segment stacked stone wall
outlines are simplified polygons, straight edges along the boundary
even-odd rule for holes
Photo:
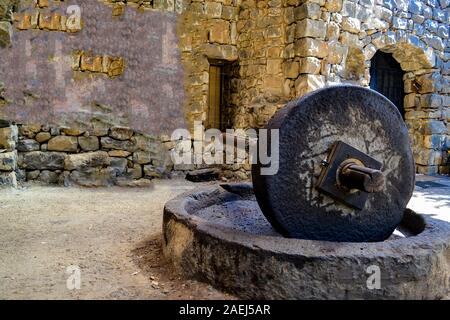
[[[167,140],[137,133],[127,127],[99,127],[92,131],[61,127],[53,127],[37,125],[20,125],[18,130],[19,136],[16,147],[18,152],[17,171],[17,181],[35,181],[45,184],[58,184],[68,186],[76,185],[89,187],[96,186],[108,186],[117,185],[121,186],[142,187],[149,186],[153,178],[164,178],[169,176],[173,168],[168,151],[172,145]]]
[[[161,64],[169,67],[178,62],[164,52],[171,49],[178,50],[183,71],[184,97],[182,102],[187,126],[192,131],[195,120],[206,124],[208,119],[209,69],[211,64],[220,63],[227,74],[226,101],[222,112],[226,127],[243,129],[263,127],[274,113],[288,101],[324,86],[345,83],[369,86],[371,61],[377,51],[390,52],[399,63],[404,73],[405,120],[409,129],[418,173],[448,173],[448,151],[450,147],[450,84],[449,13],[450,3],[446,0],[269,0],[204,0],[100,1],[111,8],[111,19],[119,19],[129,7],[142,13],[162,11],[169,16],[176,16],[177,25],[174,35],[169,27],[162,41]],[[205,167],[205,165],[171,165],[167,154],[177,149],[177,143],[166,138],[146,135],[132,131],[108,120],[100,123],[100,133],[93,129],[70,129],[37,125],[31,133],[26,130],[34,125],[20,126],[17,141],[17,178],[47,182],[88,185],[98,180],[100,184],[145,184],[142,179],[168,176],[170,171],[181,172]],[[113,77],[112,81],[120,81],[131,66],[119,56],[109,57],[120,61],[120,72],[113,74],[103,68],[104,52],[87,53],[88,67],[83,69],[81,54],[73,70],[80,73],[103,73]],[[12,11],[19,2],[2,0],[0,8],[0,45],[8,47],[12,28]],[[244,158],[222,167],[225,176],[244,178],[249,176],[249,166]],[[34,166],[33,161],[53,160],[52,155],[58,160],[58,167]],[[141,150],[137,141],[142,136],[149,140],[150,150]],[[0,82],[0,107],[8,104]],[[129,130],[128,137],[117,138],[116,130]],[[173,38],[177,40],[177,48],[164,43]],[[17,19],[15,28],[20,32],[23,23]],[[44,1],[38,7],[45,7],[49,4]],[[154,155],[153,148],[159,150],[158,156]]]

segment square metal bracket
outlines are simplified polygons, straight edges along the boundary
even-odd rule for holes
[[[341,141],[337,141],[333,145],[326,161],[322,163],[323,167],[316,187],[319,191],[327,194],[333,198],[347,205],[360,210],[363,209],[367,200],[369,193],[358,189],[348,190],[339,186],[337,180],[338,169],[342,162],[349,159],[356,159],[362,162],[367,167],[380,170],[382,166],[382,163],[349,145]]]

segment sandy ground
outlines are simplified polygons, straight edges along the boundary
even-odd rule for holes
[[[172,274],[162,258],[160,243],[163,205],[166,201],[175,196],[194,187],[194,185],[183,180],[158,181],[153,190],[120,188],[88,189],[30,186],[17,190],[0,190],[0,299],[7,299],[220,299],[231,298],[208,286],[194,281],[185,281]],[[69,266],[79,266],[81,283],[80,289],[71,290],[67,289],[67,279],[77,273],[66,273]]]
[[[183,180],[157,181],[154,189],[136,189],[114,188],[88,189],[30,186],[18,190],[6,189],[0,190],[0,299],[229,299],[234,297],[219,292],[207,285],[193,281],[187,281],[176,276],[162,258],[160,243],[163,205],[166,201],[178,194],[198,186]],[[418,176],[419,182],[435,182],[431,186],[417,187],[409,206],[419,212],[450,221],[450,179]],[[66,271],[68,266],[76,266],[80,272],[80,289],[71,290],[67,289],[67,280],[72,275]]]

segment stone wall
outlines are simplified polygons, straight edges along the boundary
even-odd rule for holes
[[[249,1],[194,1],[180,23],[180,46],[186,71],[187,117],[191,123],[195,120],[205,121],[207,117],[208,61],[215,59],[233,61],[232,90],[227,113],[231,127],[236,128],[261,127],[287,101],[324,86],[342,83],[350,83],[365,86],[369,86],[371,59],[378,50],[391,53],[400,64],[404,72],[405,107],[406,111],[405,119],[409,129],[418,172],[432,174],[449,172],[447,151],[450,147],[449,132],[450,94],[450,52],[448,44],[449,32],[449,2],[433,0],[420,1],[392,0],[291,0]]]
[[[17,186],[16,172],[17,168],[18,170],[17,163],[18,154],[16,149],[16,145],[18,141],[18,131],[17,126],[9,124],[8,122],[0,122],[0,186]]]
[[[53,127],[37,125],[20,125],[17,146],[18,155],[17,168],[17,181],[36,181],[46,184],[58,184],[66,186],[76,185],[89,187],[96,186],[109,186],[113,185],[145,187],[150,185],[152,179],[168,177],[173,169],[173,165],[168,154],[171,144],[155,137],[136,133],[128,127],[99,127],[92,131],[61,127]]]
[[[152,100],[154,110],[174,114],[173,101],[180,101],[188,129],[192,129],[195,121],[207,122],[208,114],[209,66],[220,61],[229,77],[224,114],[228,127],[245,129],[263,127],[274,113],[288,101],[320,87],[342,83],[350,83],[369,86],[371,59],[378,50],[391,53],[404,70],[405,120],[409,128],[418,173],[448,173],[447,152],[450,147],[450,97],[449,0],[259,0],[190,0],[119,1],[105,0],[100,2],[109,8],[112,23],[133,23],[131,17],[139,21],[139,30],[143,32],[142,23],[137,17],[163,12],[168,26],[161,38],[151,32],[153,38],[161,40],[162,49],[152,70],[160,72],[151,77],[157,79],[170,75],[170,89],[166,86],[141,101]],[[203,165],[170,165],[166,156],[154,158],[150,150],[141,150],[135,138],[146,137],[152,147],[172,151],[176,144],[158,135],[143,135],[145,128],[161,127],[165,118],[151,118],[150,124],[125,120],[118,124],[113,122],[114,115],[98,120],[97,108],[103,113],[125,114],[124,108],[129,108],[134,116],[145,110],[132,99],[115,99],[122,103],[118,112],[109,104],[99,103],[91,90],[88,97],[95,106],[92,110],[96,120],[80,118],[80,113],[72,112],[80,120],[75,130],[57,126],[20,126],[18,142],[18,175],[20,179],[88,185],[98,180],[99,184],[144,183],[142,179],[164,175],[171,170],[184,171],[204,167]],[[11,26],[11,11],[18,2],[0,0],[0,44],[8,45]],[[90,53],[89,68],[83,68],[79,59],[75,67],[69,66],[70,71],[109,76],[109,72],[94,64],[96,58],[108,56],[119,58],[126,53],[125,48],[120,54],[95,51]],[[138,88],[131,73],[144,68],[141,61],[134,61],[137,52],[122,60],[121,73],[109,81],[132,84]],[[248,178],[249,164],[234,163],[223,167],[226,177]],[[53,161],[52,155],[59,161],[57,167],[34,166],[32,161]],[[122,141],[115,133],[121,127],[133,128]],[[0,82],[0,105],[8,105],[7,99],[2,97],[2,86]],[[84,79],[81,88],[88,88],[94,78]],[[85,30],[69,35],[74,39],[85,36]],[[162,101],[171,95],[175,98],[168,103]],[[178,78],[182,78],[182,88],[176,86]],[[170,21],[176,21],[176,29],[170,28]],[[157,51],[154,47],[149,51],[150,56]],[[140,92],[153,90],[147,83],[146,89]],[[99,133],[95,127],[99,125],[103,132]],[[32,127],[31,135],[24,129]],[[87,19],[93,19],[94,15],[86,15]],[[179,56],[167,54],[176,51]],[[77,48],[89,52],[90,48]],[[182,90],[185,96],[176,95]]]
[[[106,186],[146,187],[151,186],[151,180],[164,178],[183,177],[190,171],[209,167],[201,164],[172,164],[171,152],[177,152],[177,142],[173,141],[167,136],[157,137],[135,132],[131,128],[121,127],[97,127],[92,132],[73,128],[45,126],[34,124],[27,125],[10,125],[0,128],[0,185],[15,186],[25,181],[56,185],[93,187]],[[227,178],[247,179],[250,168],[249,164],[241,165],[223,165],[222,175]]]
[[[290,96],[294,97],[326,85],[347,82],[369,86],[371,59],[378,50],[392,54],[404,71],[406,122],[409,127],[418,173],[448,173],[447,151],[450,147],[449,132],[450,93],[449,76],[450,70],[448,38],[449,34],[449,1],[361,0],[340,0],[318,1],[287,1],[285,10],[288,24],[286,31],[286,69],[291,89]]]

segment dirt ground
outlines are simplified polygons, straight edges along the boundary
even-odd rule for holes
[[[194,187],[194,184],[181,180],[158,181],[153,189],[135,189],[119,188],[89,189],[31,186],[16,190],[8,189],[0,190],[0,294],[0,299],[228,299],[232,297],[218,291],[207,285],[194,281],[183,280],[172,273],[162,258],[160,243],[163,207],[165,202],[171,198]],[[68,266],[79,266],[81,283],[80,289],[68,290],[66,283],[71,274],[66,272]]]
[[[154,189],[101,188],[95,189],[66,188],[29,185],[20,189],[0,189],[0,299],[234,299],[234,297],[222,293],[205,284],[184,280],[173,273],[162,257],[160,242],[163,205],[168,200],[199,185],[182,180],[156,181]],[[417,187],[409,206],[420,213],[431,214],[437,218],[450,221],[450,178],[419,177],[418,182],[422,185]],[[67,289],[68,266],[77,266],[81,276],[80,289],[71,290]]]

